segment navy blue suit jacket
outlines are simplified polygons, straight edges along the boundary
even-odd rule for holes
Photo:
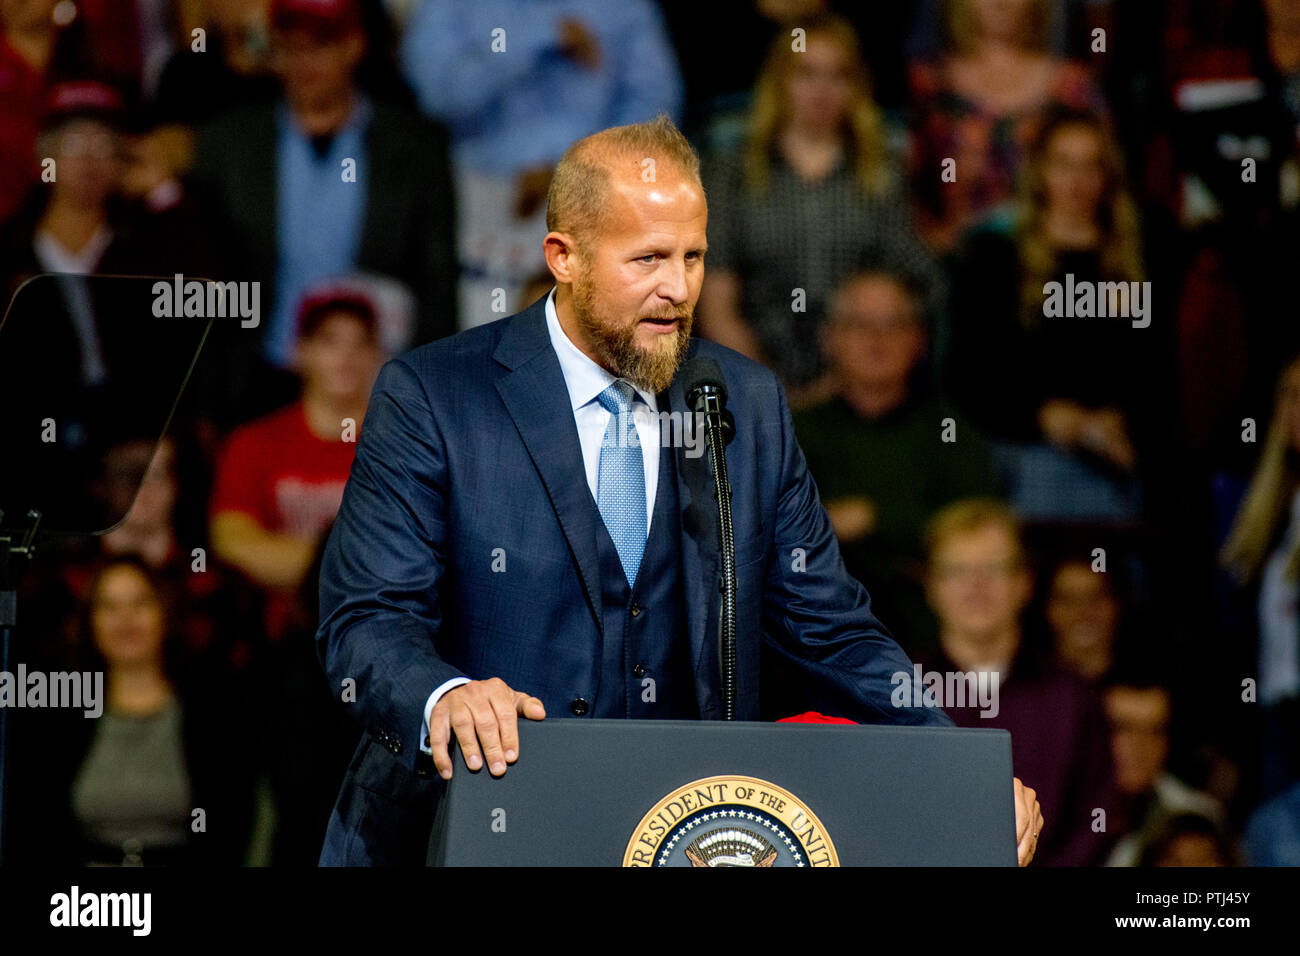
[[[582,697],[599,713],[602,620],[596,521],[568,392],[547,331],[543,299],[517,315],[419,347],[385,364],[374,387],[341,506],[322,559],[318,651],[335,692],[355,681],[354,712],[365,730],[333,811],[321,864],[422,862],[441,780],[421,748],[424,703],[434,688],[453,677],[496,678],[543,701],[549,718],[571,716],[571,702]],[[738,603],[737,719],[759,720],[761,688],[775,678],[771,666],[760,675],[760,643],[769,648],[765,658],[798,671],[802,683],[822,690],[803,704],[866,722],[953,725],[941,709],[893,707],[891,675],[912,664],[871,611],[867,592],[844,568],[829,521],[797,444],[783,390],[770,370],[716,343],[693,339],[688,353],[717,360],[726,380],[738,435],[726,451],[735,526]],[[722,717],[716,647],[718,592],[717,513],[708,458],[679,447],[663,451],[674,456],[681,519],[680,558],[697,702],[704,720]],[[660,411],[686,411],[682,385],[677,380],[658,397]]]

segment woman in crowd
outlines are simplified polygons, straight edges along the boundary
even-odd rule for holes
[[[1022,445],[1048,444],[1055,451],[1038,464],[1043,474],[1056,462],[1089,489],[1074,488],[1080,518],[1134,516],[1132,483],[1142,442],[1142,415],[1154,370],[1149,332],[1151,298],[1144,277],[1138,217],[1124,182],[1121,154],[1104,121],[1094,114],[1063,109],[1049,117],[1029,157],[1017,205],[1007,226],[975,229],[964,244],[955,269],[952,320],[943,361],[945,382],[954,400],[991,438]],[[1071,504],[1072,497],[1048,487],[1018,503],[1027,514]],[[1091,290],[1091,311],[1080,305],[1079,290]]]
[[[941,285],[933,260],[911,230],[909,212],[888,157],[880,112],[872,101],[870,81],[852,27],[840,17],[824,15],[804,21],[806,50],[798,51],[788,33],[777,37],[757,84],[745,144],[740,154],[716,156],[705,167],[705,184],[710,206],[708,269],[699,304],[703,334],[771,366],[785,382],[795,405],[825,394],[825,372],[817,334],[833,287],[856,268],[875,266],[911,276],[930,287],[932,307]]]
[[[935,248],[949,250],[977,217],[1011,196],[1022,156],[1037,134],[1048,110],[1055,104],[1101,111],[1105,103],[1085,68],[1050,53],[1050,6],[1049,0],[951,0],[947,5],[948,51],[936,61],[914,64],[909,77],[913,107],[913,177],[920,231]]]
[[[1058,561],[1047,576],[1047,591],[1044,606],[1044,616],[1052,636],[1056,660],[1064,668],[1089,681],[1097,681],[1113,668],[1120,621],[1121,604],[1109,571],[1102,573],[1095,571],[1088,560],[1080,557],[1067,557]]]
[[[252,808],[250,715],[246,703],[228,682],[210,686],[191,677],[180,682],[173,677],[171,635],[175,612],[172,592],[143,559],[131,555],[107,559],[89,583],[84,610],[85,658],[81,670],[103,676],[98,718],[84,717],[81,709],[42,711],[43,729],[24,727],[21,787],[29,805],[14,811],[26,824],[15,833],[14,858],[83,865],[172,865],[238,863],[243,859],[251,828]]]

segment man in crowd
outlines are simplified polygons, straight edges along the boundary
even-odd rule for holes
[[[1119,676],[1107,683],[1103,693],[1105,712],[1109,723],[1117,789],[1126,805],[1123,818],[1127,832],[1115,846],[1107,860],[1108,866],[1134,866],[1168,821],[1181,814],[1196,814],[1217,825],[1222,823],[1223,810],[1214,799],[1188,786],[1167,770],[1172,703],[1168,688],[1156,681],[1135,676]]]
[[[848,571],[864,583],[905,650],[916,656],[934,648],[934,621],[926,606],[922,583],[921,536],[925,521],[941,507],[961,498],[996,494],[999,490],[988,443],[918,375],[928,348],[919,292],[901,275],[880,271],[861,271],[844,280],[832,298],[822,338],[835,393],[831,399],[794,415],[795,429],[834,528]]]
[[[352,463],[369,393],[383,359],[374,306],[357,292],[325,286],[306,299],[300,311],[296,349],[301,386],[300,400],[234,431],[220,456],[211,505],[211,540],[218,556],[243,572],[267,592],[266,638],[273,643],[301,623],[299,593],[323,536],[336,514]]]
[[[502,318],[529,278],[544,265],[539,249],[546,232],[545,202],[554,164],[573,141],[604,126],[648,120],[660,111],[679,115],[682,95],[676,59],[656,3],[646,0],[477,0],[473,4],[425,0],[413,12],[401,48],[402,66],[424,112],[444,122],[451,132],[456,163],[461,328]]]
[[[992,707],[971,699],[942,702],[957,726],[1006,729],[1012,734],[1013,767],[1017,775],[1035,781],[1048,822],[1043,831],[1038,856],[1044,865],[1100,865],[1111,842],[1106,821],[1117,811],[1104,717],[1094,691],[1078,678],[1057,668],[1028,635],[1021,617],[1032,595],[1032,578],[1018,520],[1009,507],[997,500],[967,499],[948,506],[935,515],[926,531],[928,596],[939,621],[940,651],[926,662],[927,672],[972,674],[994,693]]]
[[[273,0],[271,7],[272,59],[283,87],[282,100],[239,108],[213,121],[199,136],[195,176],[205,197],[212,196],[229,221],[232,245],[246,252],[247,277],[264,282],[262,300],[271,307],[256,329],[217,328],[237,341],[227,344],[241,359],[250,345],[261,354],[242,390],[266,407],[249,409],[259,413],[291,396],[294,385],[287,373],[293,352],[295,307],[307,290],[324,278],[364,271],[396,278],[411,288],[417,301],[416,342],[428,341],[454,330],[456,272],[451,181],[446,135],[441,129],[394,106],[366,96],[354,79],[367,49],[357,0]]]

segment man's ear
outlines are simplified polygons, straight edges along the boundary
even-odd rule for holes
[[[572,284],[579,257],[573,235],[552,230],[544,239],[544,254],[547,265],[558,284]]]

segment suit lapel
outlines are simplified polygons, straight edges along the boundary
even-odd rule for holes
[[[493,358],[513,371],[496,381],[497,389],[542,480],[581,577],[598,632],[602,629],[602,606],[597,539],[598,512],[590,501],[590,492],[585,475],[581,447],[563,374],[547,333],[543,299],[510,321]]]
[[[546,331],[545,298],[510,320],[493,358],[511,370],[495,384],[545,487],[579,572],[598,632],[603,632],[603,605],[597,542],[599,513],[590,500],[580,444],[564,377]],[[685,613],[701,717],[714,720],[720,715],[716,652],[718,517],[713,480],[706,455],[688,456],[684,441],[660,454],[671,454],[680,518],[678,537]],[[659,397],[659,409],[680,412],[685,428],[693,427],[680,380],[676,379]],[[686,358],[695,355],[697,342],[692,340]]]

